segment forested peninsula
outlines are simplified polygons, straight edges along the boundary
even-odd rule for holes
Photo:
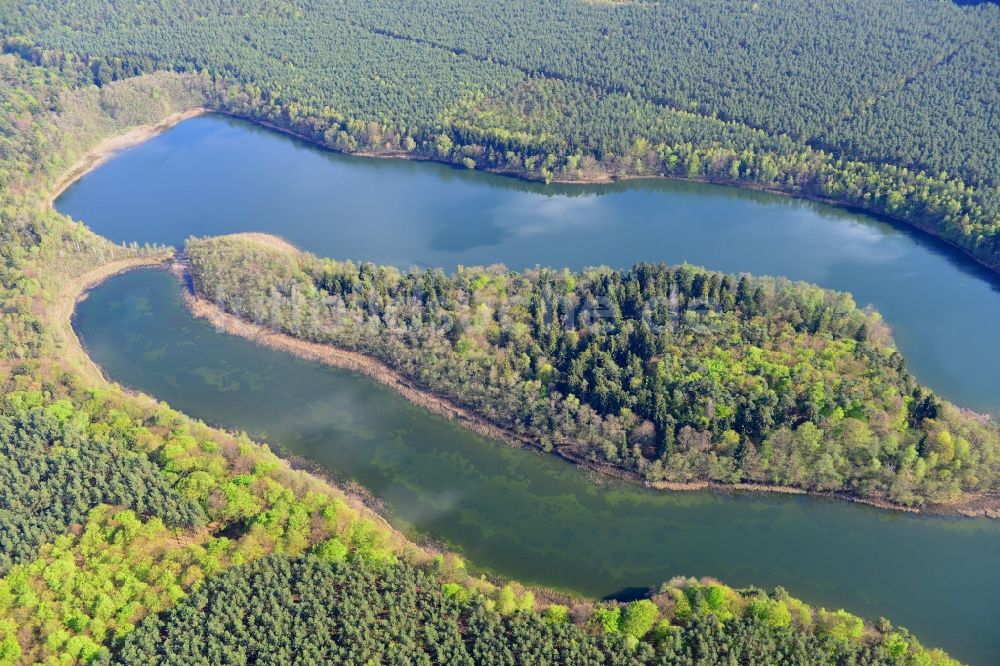
[[[290,131],[323,146],[351,153],[418,157],[545,180],[596,181],[626,177],[663,176],[712,181],[831,201],[880,214],[915,226],[945,240],[994,270],[1000,269],[1000,128],[994,118],[1000,99],[1000,8],[990,2],[972,8],[928,0],[838,0],[824,3],[673,0],[669,2],[486,2],[479,0],[369,3],[358,0],[280,0],[119,3],[34,0],[0,7],[0,35],[4,50],[96,85],[156,71],[190,72],[211,78],[209,107]]]
[[[914,381],[878,313],[857,307],[849,295],[782,279],[726,275],[687,265],[640,264],[625,272],[600,267],[575,273],[542,268],[514,273],[502,267],[464,267],[450,276],[439,270],[400,271],[389,267],[321,259],[256,234],[188,240],[185,255],[195,295],[266,329],[370,356],[415,384],[527,442],[576,461],[666,487],[702,482],[825,491],[903,506],[960,504],[978,498],[994,511],[1000,470],[1000,430],[990,419],[954,407]]]
[[[781,590],[734,589],[709,579],[679,578],[654,588],[634,602],[600,602],[470,573],[461,558],[410,542],[364,505],[363,499],[286,464],[261,444],[199,423],[151,399],[108,383],[85,355],[69,324],[74,301],[97,280],[136,266],[159,264],[172,256],[171,248],[115,245],[51,209],[52,194],[94,161],[95,149],[116,135],[143,136],[204,102],[205,78],[163,72],[93,87],[79,71],[73,75],[0,55],[0,218],[1,223],[0,308],[0,435],[0,664],[55,663],[213,663],[224,656],[234,663],[281,661],[293,644],[298,654],[403,663],[404,653],[390,651],[394,642],[418,653],[454,655],[455,661],[704,664],[732,654],[749,660],[776,654],[804,663],[901,664],[956,664],[952,659],[883,620],[871,624],[845,611],[810,607]],[[383,592],[394,595],[400,604],[388,609]],[[395,621],[385,624],[372,619],[390,611]],[[328,632],[313,631],[318,620]]]

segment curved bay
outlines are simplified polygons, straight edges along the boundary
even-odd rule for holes
[[[461,548],[475,563],[514,577],[600,595],[625,593],[676,575],[712,575],[732,584],[782,585],[813,603],[846,608],[870,617],[885,615],[964,659],[984,663],[1000,662],[996,601],[1000,596],[1000,523],[897,515],[841,502],[795,497],[694,493],[662,494],[622,485],[597,486],[578,470],[554,458],[497,445],[423,411],[367,379],[310,364],[216,332],[184,311],[175,279],[163,272],[143,271],[111,279],[79,306],[75,326],[94,358],[111,376],[206,421],[255,434],[361,484],[385,501],[396,523]],[[953,399],[983,410],[1000,411],[1000,356],[991,349],[1000,331],[997,282],[934,243],[881,223],[826,206],[700,184],[646,181],[595,188],[542,186],[434,165],[350,158],[319,151],[245,123],[212,116],[189,121],[104,165],[68,190],[56,206],[111,239],[179,244],[186,236],[257,230],[276,232],[304,248],[332,257],[442,266],[503,261],[513,268],[532,264],[629,266],[635,260],[689,261],[722,270],[782,274],[856,292],[860,302],[873,302],[885,313],[919,377]]]

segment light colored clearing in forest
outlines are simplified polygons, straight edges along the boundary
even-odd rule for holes
[[[226,236],[230,238],[240,239],[258,244],[267,248],[283,252],[296,254],[300,252],[298,248],[282,238],[276,235],[260,232],[244,232]]]

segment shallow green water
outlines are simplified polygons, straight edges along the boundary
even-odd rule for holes
[[[114,378],[163,399],[177,409],[219,425],[249,431],[360,483],[386,502],[397,525],[439,538],[463,551],[475,563],[524,580],[569,588],[603,596],[653,584],[678,574],[715,576],[734,585],[781,586],[815,603],[843,607],[873,618],[883,615],[918,632],[922,639],[984,664],[1000,660],[996,602],[1000,597],[1000,522],[912,517],[839,502],[798,497],[654,492],[626,485],[597,486],[580,470],[547,455],[517,450],[486,440],[411,405],[395,393],[362,377],[308,363],[217,332],[184,310],[177,281],[166,272],[146,270],[111,279],[78,307],[76,326],[94,358]]]
[[[214,424],[252,432],[297,455],[308,457],[334,474],[357,480],[385,501],[398,525],[442,540],[466,553],[473,562],[517,578],[602,595],[618,594],[677,575],[712,575],[734,585],[782,586],[813,603],[846,608],[870,617],[886,616],[966,660],[999,664],[1000,522],[912,517],[847,504],[799,497],[653,493],[629,486],[597,486],[580,471],[554,458],[497,445],[421,410],[368,379],[321,367],[216,332],[183,310],[176,281],[164,272],[143,271],[115,278],[96,290],[78,308],[76,328],[93,356],[111,377]],[[982,275],[948,255],[891,228],[826,207],[712,187],[656,182],[594,190],[555,190],[434,165],[351,159],[322,153],[239,122],[206,117],[187,123],[105,165],[67,192],[57,206],[114,239],[179,243],[186,235],[246,230],[271,230],[318,254],[397,263],[443,265],[504,261],[512,266],[608,264],[625,266],[638,259],[688,260],[714,268],[788,274],[844,289],[857,280],[884,312],[895,306],[907,325],[889,317],[921,377],[950,395],[965,389],[980,408],[996,409],[996,318],[1000,316],[1000,296]],[[944,325],[915,306],[919,294],[948,296],[947,312],[961,320]],[[969,385],[950,374],[953,358],[962,358]],[[987,304],[988,315],[971,314],[970,296]]]

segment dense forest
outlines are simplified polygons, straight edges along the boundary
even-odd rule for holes
[[[971,230],[966,248],[985,258],[990,189],[948,177],[847,162],[802,147],[808,139],[776,133],[704,108],[612,89],[614,80],[585,80],[434,45],[431,32],[419,39],[358,28],[377,19],[374,7],[255,2],[153,3],[0,3],[0,162],[0,612],[0,664],[206,661],[294,643],[314,655],[352,647],[336,637],[357,638],[358,650],[387,650],[387,637],[477,657],[531,661],[537,655],[588,655],[622,663],[723,663],[784,654],[786,661],[855,664],[953,664],[941,651],[927,651],[909,634],[882,621],[869,625],[849,613],[808,607],[781,591],[735,590],[710,581],[674,580],[633,603],[599,603],[472,575],[455,555],[430,553],[394,532],[357,497],[283,462],[260,443],[194,421],[162,404],[108,383],[88,360],[69,328],[70,313],[84,281],[170,256],[165,248],[114,245],[52,210],[48,200],[70,168],[102,139],[201,105],[276,123],[342,150],[404,150],[479,167],[493,166],[540,177],[658,173],[710,178],[739,145],[739,178],[761,184],[757,159],[778,187],[789,188],[790,165],[834,184],[846,168],[858,175],[849,196],[872,195],[868,207],[878,208],[901,185],[901,202],[919,201],[930,221],[947,205],[956,229]],[[972,487],[963,465],[990,465],[982,428],[928,395],[905,395],[896,453],[914,443],[931,486],[917,479],[913,493],[946,492],[955,477]],[[924,40],[952,39],[967,17],[989,24],[994,7],[957,15],[949,5],[903,4],[875,27],[896,21],[903,36],[926,11],[944,17]],[[823,324],[824,345],[886,345],[876,318],[851,311],[844,321],[871,322],[865,332]],[[647,3],[558,5],[560,11],[631,13],[668,7]],[[445,348],[475,357],[486,339],[472,327]],[[416,615],[380,622],[392,608],[374,589],[402,595]],[[889,391],[907,384],[895,362],[877,366],[879,386]],[[988,137],[970,143],[981,154],[952,170],[969,181],[982,166]],[[771,282],[748,279],[753,307],[771,307]],[[833,388],[833,411],[819,418],[862,421]],[[444,297],[481,278],[435,275]],[[706,313],[742,330],[743,315],[720,304]],[[483,293],[498,298],[494,280],[522,278],[485,270]],[[543,365],[534,395],[558,393]],[[576,411],[596,411],[603,392],[590,392]],[[341,78],[303,65],[329,57],[329,72],[352,72]],[[619,354],[608,334],[591,356]],[[561,285],[588,277],[557,275],[536,284]],[[312,612],[337,633],[309,631]],[[692,316],[678,285],[678,302],[666,311]],[[595,287],[616,293],[626,282],[609,277]],[[649,437],[649,428],[626,429],[619,409],[621,435]],[[255,635],[219,636],[218,623],[235,632],[251,626]],[[672,452],[682,451],[682,433],[711,431],[677,428]],[[482,140],[462,140],[462,131],[482,133]],[[865,58],[848,73],[876,66]]]
[[[758,590],[737,591],[710,581],[679,580],[663,585],[652,596],[626,604],[611,603],[589,608],[552,604],[539,614],[512,594],[488,599],[428,572],[404,565],[377,568],[361,563],[330,563],[314,558],[271,557],[229,571],[207,583],[172,610],[148,619],[117,648],[112,663],[197,665],[224,664],[461,664],[686,665],[779,663],[864,665],[941,664],[950,661],[938,652],[928,652],[906,634],[887,626],[866,629],[859,619],[844,613],[811,609],[779,590],[770,595]]]
[[[1000,267],[1000,125],[994,121],[1000,102],[1000,7],[990,4],[970,8],[929,0],[839,0],[821,3],[675,0],[662,2],[423,0],[419,3],[293,0],[121,3],[30,1],[0,8],[3,47],[37,63],[59,68],[98,85],[160,69],[208,73],[217,79],[212,107],[295,131],[320,144],[348,152],[406,153],[549,180],[663,175],[741,184],[837,201],[908,221],[944,238],[994,268]]]
[[[170,487],[157,466],[144,454],[135,452],[133,444],[142,431],[123,413],[116,414],[108,421],[92,423],[86,413],[78,411],[66,399],[44,405],[41,394],[21,394],[0,396],[0,486],[6,490],[0,495],[0,576],[14,564],[33,559],[38,546],[64,533],[70,525],[84,520],[89,511],[100,504],[127,506],[145,518],[158,517],[171,526],[191,527],[205,520],[199,506]]]
[[[686,265],[639,264],[628,272],[599,268],[574,273],[543,268],[514,273],[501,267],[464,268],[449,276],[438,270],[399,271],[390,267],[338,262],[233,236],[188,240],[186,251],[195,292],[228,311],[278,331],[372,355],[425,388],[561,455],[628,470],[651,482],[704,480],[774,484],[884,498],[903,505],[955,501],[965,493],[995,489],[1000,478],[1000,431],[987,419],[961,412],[915,382],[878,314],[857,308],[849,295],[781,279],[726,275]]]

